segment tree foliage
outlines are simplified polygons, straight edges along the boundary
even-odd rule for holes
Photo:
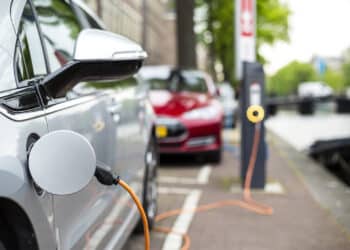
[[[301,82],[312,81],[317,79],[317,77],[313,66],[309,64],[305,63],[301,63],[296,61],[293,61],[287,65],[276,72],[276,74],[269,78],[267,88],[268,92],[273,93],[279,95],[288,95],[296,92],[298,86]]]
[[[207,47],[209,52],[209,58],[208,66],[211,72],[215,74],[214,63],[219,62],[223,67],[223,71],[224,79],[234,83],[234,57],[235,53],[234,48],[234,0],[197,0],[197,7],[205,12],[202,19],[198,20],[197,25],[201,27],[198,33],[199,41]],[[265,44],[272,44],[279,40],[288,41],[289,37],[288,32],[288,19],[290,11],[287,5],[282,4],[280,0],[257,0],[257,50],[258,58],[263,64],[265,60],[258,52],[260,47]]]
[[[350,87],[350,48],[348,48],[344,53],[343,57],[344,59],[344,63],[342,67],[343,81],[344,87]]]
[[[327,69],[323,78],[323,81],[331,87],[335,92],[335,93],[339,93],[343,91],[344,89],[344,78],[343,73],[344,72],[330,69]]]
[[[291,12],[286,4],[282,4],[280,0],[257,0],[257,45],[258,53],[257,51],[258,58],[260,62],[265,63],[266,61],[264,57],[259,53],[259,49],[262,45],[266,44],[271,45],[278,41],[289,41],[289,17]]]

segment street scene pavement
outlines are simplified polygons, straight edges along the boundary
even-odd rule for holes
[[[191,242],[191,249],[319,249],[350,249],[350,223],[347,214],[350,210],[349,192],[345,185],[327,171],[320,165],[301,153],[270,130],[266,139],[269,143],[268,176],[268,183],[264,191],[253,191],[253,197],[256,201],[273,207],[274,213],[269,216],[259,215],[238,207],[231,206],[223,207],[204,212],[193,213],[193,210],[160,222],[155,226],[164,226],[172,228],[173,232],[187,233]],[[189,157],[169,157],[162,159],[159,171],[159,208],[158,213],[180,208],[189,207],[194,208],[198,206],[229,199],[242,199],[242,190],[240,185],[238,131],[225,131],[225,149],[223,161],[218,165],[210,165],[198,159]],[[152,249],[180,249],[183,243],[182,238],[176,235],[152,232]],[[123,250],[143,249],[143,235],[133,235]]]

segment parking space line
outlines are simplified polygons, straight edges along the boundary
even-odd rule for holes
[[[176,220],[172,228],[172,231],[178,233],[183,234],[187,233],[189,227],[192,221],[194,214],[194,209],[195,210],[197,206],[202,192],[199,190],[195,189],[191,191],[190,192],[186,198],[183,206],[182,209],[186,211],[193,211],[193,212],[188,212],[180,214]],[[167,236],[163,245],[162,250],[177,250],[181,249],[182,241],[182,236],[172,233]]]
[[[171,188],[167,187],[159,187],[158,189],[158,193],[161,194],[170,194],[183,195],[187,195],[192,191],[194,190],[192,189],[185,188],[169,187]]]
[[[208,183],[209,179],[212,169],[212,167],[208,165],[207,165],[203,167],[202,167],[198,174],[197,178],[197,182],[198,184],[202,184],[203,185]]]
[[[172,176],[159,176],[158,181],[160,182],[158,183],[171,184],[179,184],[192,185],[196,185],[198,184],[197,179],[193,178],[180,177]]]
[[[204,185],[208,183],[209,179],[212,170],[212,166],[206,165],[200,169],[196,178],[181,177],[173,176],[159,176],[158,181],[160,182],[158,183],[169,184],[175,184],[194,185]]]

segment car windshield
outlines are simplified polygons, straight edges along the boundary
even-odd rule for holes
[[[181,72],[181,74],[177,73],[172,73],[168,79],[154,78],[148,78],[149,85],[151,90],[168,90],[174,92],[195,92],[204,93],[208,92],[207,86],[205,80],[201,75],[185,72]]]

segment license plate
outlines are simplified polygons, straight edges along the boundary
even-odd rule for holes
[[[167,127],[165,126],[157,126],[156,129],[156,135],[158,138],[162,138],[167,137],[168,133]]]

